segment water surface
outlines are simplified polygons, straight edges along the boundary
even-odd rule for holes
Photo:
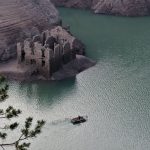
[[[60,13],[64,21],[65,25],[70,24],[72,33],[75,35],[85,43],[87,48],[86,54],[93,59],[97,61],[97,65],[80,74],[75,78],[62,81],[49,83],[45,82],[31,83],[22,83],[10,82],[10,98],[4,105],[12,104],[23,109],[24,113],[21,118],[21,121],[30,114],[36,118],[44,118],[47,122],[42,134],[32,144],[31,149],[42,150],[150,150],[150,29],[150,17],[136,18],[116,17],[112,16],[94,15],[91,12],[71,9],[60,8]],[[68,118],[73,117],[78,115],[88,115],[88,122],[78,126],[74,126],[70,124]]]

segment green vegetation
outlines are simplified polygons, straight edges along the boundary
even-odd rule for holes
[[[17,122],[12,123],[5,125],[4,125],[7,121],[8,119],[11,123],[11,119],[17,117],[22,113],[20,109],[16,109],[12,106],[7,107],[9,108],[4,109],[0,109],[0,138],[2,142],[0,142],[0,148],[2,148],[4,150],[6,149],[6,147],[12,146],[16,148],[16,150],[27,150],[29,147],[31,143],[27,141],[34,138],[41,133],[41,130],[45,123],[46,122],[42,120],[38,120],[34,128],[32,128],[33,117],[28,117],[25,122],[24,125],[25,126],[21,128],[20,133],[19,135],[18,133],[18,139],[14,139],[14,141],[12,142],[6,142],[9,135],[7,132],[8,130],[12,131],[16,130],[19,126],[19,123]],[[0,102],[4,102],[8,97],[8,92],[9,86],[6,84],[5,79],[4,77],[0,77]]]

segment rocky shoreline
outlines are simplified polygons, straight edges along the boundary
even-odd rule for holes
[[[38,74],[36,70],[37,70],[36,66],[32,65],[20,64],[18,62],[18,57],[13,59],[9,59],[9,61],[1,62],[0,65],[0,74],[10,80],[27,81],[47,80],[62,80],[67,78],[74,77],[81,72],[95,65],[96,63],[96,62],[84,56],[85,51],[85,47],[83,43],[72,35],[68,29],[60,26],[53,26],[50,30],[50,34],[54,36],[58,37],[56,30],[59,29],[59,32],[60,38],[66,38],[70,42],[72,46],[72,50],[75,52],[76,56],[76,58],[66,64],[62,65],[60,69],[52,74],[51,78],[47,78],[38,72]],[[40,36],[38,35],[37,35],[33,37],[34,39]]]
[[[31,69],[31,67],[18,65],[18,63],[15,58],[14,60],[11,60],[6,63],[1,63],[0,66],[0,75],[4,76],[5,77],[9,80],[26,81],[33,81],[42,80],[46,80],[48,79],[39,74],[34,74],[34,68]],[[74,77],[81,72],[95,65],[96,63],[96,62],[90,59],[85,56],[79,55],[77,55],[75,60],[72,61],[65,65],[63,65],[61,69],[54,73],[50,79],[49,79],[50,81],[61,80],[69,78]]]
[[[56,31],[52,30],[57,26],[61,26],[61,20],[59,14],[57,10],[52,3],[48,0],[37,0],[39,1],[31,0],[6,0],[4,1],[0,1],[0,59],[0,75],[2,75],[9,79],[14,80],[26,81],[37,80],[46,80],[48,79],[35,71],[36,70],[35,66],[22,64],[18,64],[18,60],[16,59],[17,55],[17,43],[24,42],[25,39],[31,39],[34,37],[39,37],[45,30]],[[82,71],[91,67],[96,63],[88,58],[84,56],[85,52],[85,47],[83,43],[78,39],[73,36],[68,28],[63,27],[62,37],[66,37],[71,43],[71,48],[74,52],[77,58],[73,60],[61,66],[61,67],[58,71],[54,72],[49,80],[60,80],[71,77],[75,76]]]
[[[72,8],[90,9],[95,13],[98,14],[117,15],[124,16],[129,16],[133,17],[140,16],[145,16],[150,15],[150,0],[114,0],[52,0],[52,1],[56,6],[60,6]]]

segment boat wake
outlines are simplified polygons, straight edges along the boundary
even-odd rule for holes
[[[55,120],[49,123],[49,125],[54,125],[54,126],[58,125],[62,125],[66,124],[71,123],[71,121],[73,117],[69,117],[71,118],[67,118]],[[84,116],[83,116],[87,121],[88,117],[87,115],[86,115]]]
[[[72,122],[71,121],[71,119],[69,118],[63,118],[65,119],[60,119],[52,121],[50,124],[53,125],[58,125],[68,123]]]

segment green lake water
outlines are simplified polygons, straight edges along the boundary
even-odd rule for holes
[[[15,82],[10,82],[10,89],[9,93],[10,97],[3,105],[12,104],[17,107],[21,107],[24,112],[20,119],[22,120],[29,115],[34,116],[35,119],[42,118],[47,121],[42,134],[31,144],[31,149],[36,150],[150,150],[150,17],[134,18],[119,17],[99,15],[95,15],[88,11],[76,10],[72,9],[58,8],[63,19],[64,25],[70,25],[73,34],[84,42],[87,48],[86,53],[87,56],[97,61],[97,65],[81,73],[74,78],[52,83],[44,82],[21,83]],[[69,123],[69,118],[77,116],[78,115],[88,115],[88,121],[82,125],[74,126]],[[18,136],[17,134],[12,136]]]

